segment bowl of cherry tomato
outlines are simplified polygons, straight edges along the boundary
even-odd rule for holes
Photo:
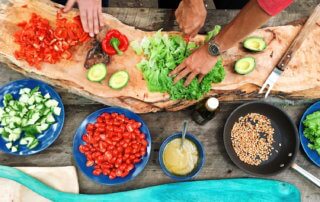
[[[111,107],[101,109],[89,115],[81,124],[74,137],[73,146],[73,152],[76,163],[79,169],[90,179],[98,183],[108,185],[115,185],[122,184],[131,180],[138,176],[146,166],[150,156],[151,146],[151,137],[147,126],[141,118],[140,116],[128,110],[115,107]]]

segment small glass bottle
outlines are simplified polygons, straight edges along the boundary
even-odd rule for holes
[[[196,106],[195,110],[193,111],[191,117],[192,115],[193,122],[194,120],[197,124],[202,125],[206,124],[209,121],[214,118],[215,115],[218,110],[219,106],[219,100],[216,98],[212,97],[198,103]]]

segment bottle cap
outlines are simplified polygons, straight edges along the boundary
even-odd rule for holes
[[[206,102],[206,107],[208,111],[212,111],[216,110],[219,106],[219,100],[216,98],[213,97],[209,98]]]

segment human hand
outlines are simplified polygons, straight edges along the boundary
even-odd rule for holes
[[[179,27],[183,33],[190,36],[190,37],[194,37],[204,25],[207,13],[203,0],[182,0],[179,5],[179,6],[175,12],[176,19],[177,23],[178,21]]]
[[[99,33],[100,29],[103,25],[102,8],[102,4],[101,0],[68,0],[65,7],[63,11],[66,12],[70,11],[73,7],[76,2],[78,4],[80,12],[80,16],[82,24],[84,31],[88,33],[92,37],[94,37],[94,35]]]
[[[186,77],[186,80],[184,84],[186,86],[188,86],[197,75],[200,83],[204,77],[207,73],[209,73],[216,63],[218,59],[218,57],[211,56],[208,51],[208,44],[206,44],[194,52],[179,65],[168,75],[171,76],[177,75],[174,80],[174,83],[176,83],[181,79]]]

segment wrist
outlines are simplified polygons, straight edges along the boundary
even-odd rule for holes
[[[204,0],[182,0],[183,2],[188,4],[189,5],[196,6],[200,6],[198,5],[204,4]]]
[[[217,35],[217,36],[213,38],[210,42],[216,44],[219,48],[219,50],[220,54],[221,54],[227,51],[227,48],[224,43],[222,39],[220,34]]]

